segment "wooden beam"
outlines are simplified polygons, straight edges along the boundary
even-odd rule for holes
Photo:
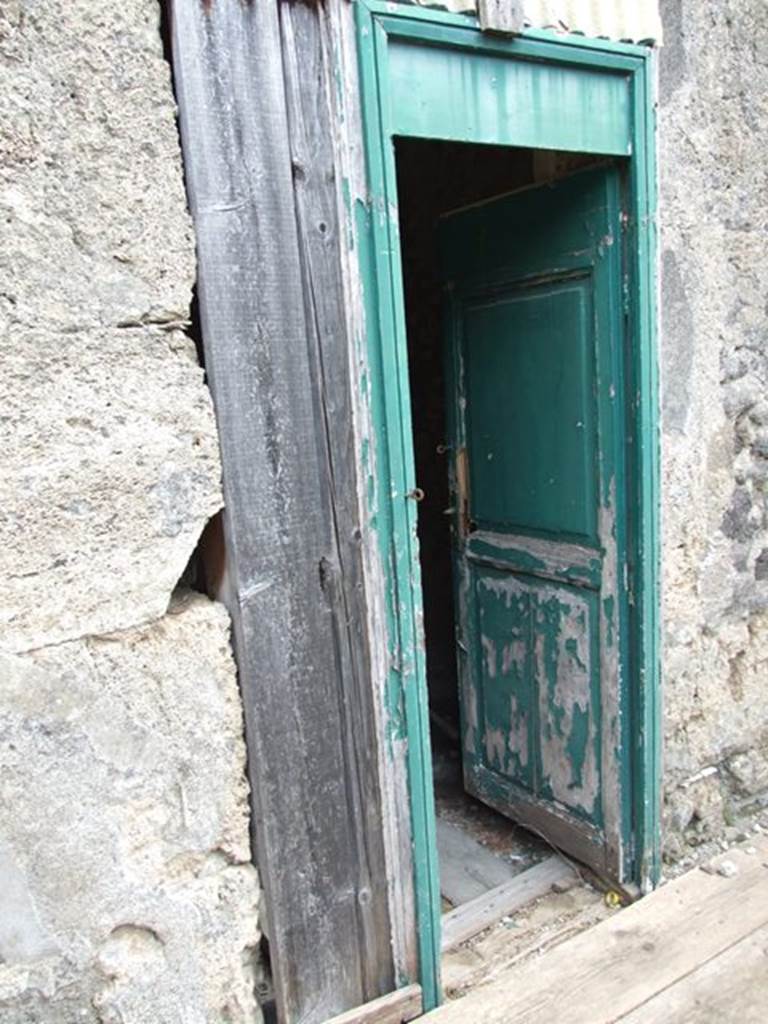
[[[533,900],[545,895],[555,883],[564,881],[574,876],[574,870],[558,856],[550,856],[545,860],[522,872],[513,879],[494,888],[444,915],[442,921],[442,948],[444,952],[460,944],[499,921],[502,917],[511,914]]]
[[[422,991],[419,985],[411,985],[339,1015],[330,1020],[326,1024],[403,1024],[421,1015],[422,1011]]]
[[[658,993],[631,1013],[621,1018],[621,1024],[689,1024],[696,1021],[723,1024],[763,1024],[768,1016],[768,925],[764,925],[714,958],[707,961],[670,987]]]
[[[348,337],[340,251],[343,235],[337,203],[337,182],[330,94],[333,72],[321,8],[299,3],[280,4],[292,169],[311,377],[316,383],[315,423],[306,442],[314,438],[319,448],[319,471],[328,494],[328,524],[332,536],[331,554],[320,567],[332,612],[334,660],[330,670],[335,673],[341,712],[340,728],[344,743],[347,797],[356,849],[357,891],[366,898],[357,914],[364,990],[369,997],[392,987],[391,952],[375,711],[368,650],[355,447],[350,371],[352,339]]]
[[[375,415],[370,388],[372,373],[369,344],[371,310],[366,308],[370,281],[364,286],[365,244],[358,221],[361,211],[370,211],[371,198],[365,152],[356,5],[344,0],[325,0],[322,19],[328,66],[334,67],[335,88],[330,90],[335,148],[336,182],[343,232],[348,244],[341,247],[346,296],[347,336],[355,342],[351,345],[353,413],[358,441],[360,503],[368,528],[363,530],[362,547],[368,618],[367,626],[372,692],[376,694],[384,835],[388,873],[394,973],[401,985],[419,980],[419,969],[414,853],[408,773],[408,745],[403,739],[393,741],[391,690],[392,655],[388,624],[390,593],[382,562],[380,529],[366,519],[372,512],[367,486],[384,447],[374,425]]]
[[[216,410],[223,461],[228,594],[246,720],[255,848],[265,891],[276,996],[282,1022],[312,1024],[388,991],[394,984],[374,702],[370,682],[350,401],[349,342],[345,317],[329,92],[332,73],[323,44],[319,8],[267,0],[243,5],[239,0],[175,0],[172,15],[173,58],[189,199],[197,236],[200,309],[206,368]]]

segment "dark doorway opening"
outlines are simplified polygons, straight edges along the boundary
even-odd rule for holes
[[[424,495],[419,505],[418,526],[423,597],[426,657],[441,884],[444,911],[465,903],[547,858],[552,851],[546,841],[466,794],[462,783],[462,736],[456,656],[456,639],[448,460],[452,457],[447,445],[444,315],[437,227],[442,214],[542,182],[555,179],[596,161],[593,156],[429,140],[397,139],[396,156],[416,479]]]

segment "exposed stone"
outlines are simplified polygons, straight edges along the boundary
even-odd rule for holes
[[[733,493],[730,504],[723,517],[721,528],[726,537],[742,541],[746,541],[762,528],[762,510],[756,510],[749,490],[742,486],[736,488]],[[755,515],[755,511],[760,511],[759,519]]]
[[[156,330],[106,328],[63,336],[47,331],[14,327],[0,343],[5,379],[13,384],[2,399],[9,432],[3,455],[4,470],[0,477],[0,573],[4,581],[0,603],[0,648],[20,651],[81,636],[120,629],[161,616],[208,517],[220,506],[218,448],[210,401],[199,366],[171,351],[165,337]]]
[[[768,141],[768,27],[759,1],[707,0],[698,4],[661,0],[666,45],[660,50],[660,197],[663,309],[663,580],[666,822],[668,855],[683,849],[671,834],[696,842],[722,831],[729,815],[744,797],[744,779],[728,768],[735,751],[750,752],[759,746],[768,726],[765,680],[768,669],[768,597],[766,489],[768,478],[766,296],[768,292],[768,265],[763,257],[768,239],[768,169],[764,157]],[[705,766],[725,765],[718,774],[689,789],[684,783]]]
[[[4,429],[0,459],[0,918],[0,1019],[6,1024],[253,1024],[260,1019],[253,992],[259,976],[258,877],[250,861],[248,806],[240,704],[224,610],[198,595],[168,604],[207,518],[221,505],[218,448],[211,402],[192,342],[185,333],[195,269],[169,69],[162,53],[157,0],[8,0],[0,6],[0,412]]]
[[[210,400],[190,342],[172,324],[188,320],[195,251],[186,206],[169,68],[162,55],[157,0],[128,0],[112,6],[85,0],[4,3],[0,19],[0,361],[2,365],[3,471],[0,475],[0,649],[20,651],[85,635],[126,628],[162,615],[206,520],[221,504],[217,439]]]
[[[756,558],[754,571],[756,581],[762,581],[768,579],[768,548],[764,548]]]
[[[749,797],[764,792],[768,792],[768,745],[762,749],[756,749],[731,756],[726,762],[726,769],[732,780],[737,791],[741,795]]]
[[[180,1024],[192,1021],[250,1024],[258,1018],[254,998],[258,881],[250,857],[241,708],[228,638],[228,619],[223,609],[198,594],[176,600],[165,618],[151,625],[108,637],[76,641],[21,656],[3,655],[0,665],[0,895],[0,1018],[7,1024],[31,1020],[68,1024],[74,1020],[107,1024]]]
[[[728,859],[721,861],[717,868],[717,874],[728,879],[734,877],[738,874],[738,868],[734,862]]]

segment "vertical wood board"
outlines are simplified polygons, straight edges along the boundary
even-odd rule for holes
[[[268,925],[277,998],[282,1021],[319,1022],[394,987],[377,746],[369,674],[349,390],[348,352],[328,94],[331,78],[317,10],[300,5],[176,0],[172,22],[175,75],[188,189],[198,244],[200,305],[206,367],[216,409],[224,467],[225,529],[235,645],[246,717],[255,846],[267,899]]]

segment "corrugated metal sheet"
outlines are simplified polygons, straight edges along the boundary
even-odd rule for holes
[[[660,45],[662,41],[662,29],[658,0],[524,0],[525,23],[536,28],[552,28],[562,31],[578,32],[588,36],[622,40],[644,41],[653,40]],[[477,10],[477,0],[443,0],[439,4],[428,0],[415,0],[423,6],[438,6],[454,12],[472,12]]]

